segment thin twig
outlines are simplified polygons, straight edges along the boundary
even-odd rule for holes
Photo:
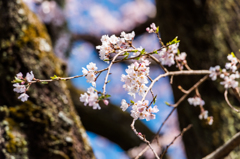
[[[176,104],[172,105],[174,107],[165,119],[163,123],[161,125],[157,133],[156,134],[156,135],[152,141],[156,138],[157,138],[157,142],[159,146],[158,138],[159,140],[159,134],[161,131],[166,122],[175,110],[184,99],[196,88],[205,81],[208,77],[208,75],[207,75],[205,76],[201,79],[191,88],[187,91],[185,93],[185,95],[184,95],[180,98]],[[147,145],[139,154],[143,154],[144,152],[148,150],[148,149]],[[138,154],[139,158],[141,155],[139,156]]]
[[[161,78],[164,77],[174,75],[199,75],[208,74],[206,75],[210,74],[210,71],[208,70],[191,70],[189,71],[176,71],[168,72],[164,74],[162,74],[155,78],[150,85],[147,90],[142,99],[142,101],[144,101],[146,97],[147,93],[148,93],[155,83],[156,82]],[[207,78],[207,77],[208,76],[204,77]]]
[[[229,101],[228,98],[227,93],[228,95],[228,90],[225,90],[224,95],[226,101],[229,106],[238,113],[239,113],[239,110],[233,107]]]
[[[61,77],[54,79],[48,79],[44,80],[36,79],[30,82],[27,82],[32,84],[33,83],[46,82],[50,82],[63,80],[64,81],[76,78],[83,77],[85,76],[83,75],[75,75],[77,76],[65,77]],[[97,71],[95,71],[95,74],[99,73],[103,73],[102,72],[107,70],[109,68],[107,68]]]
[[[118,56],[124,52],[133,51],[132,49],[124,49],[126,50],[118,51],[120,52],[116,54],[113,58],[110,64],[107,68],[108,69],[107,74],[106,74],[104,83],[103,87],[103,91],[102,95],[105,95],[106,89],[106,84],[109,82],[107,82],[109,74],[110,74],[110,70],[114,62]]]
[[[144,55],[139,54],[138,56],[132,57],[125,59],[124,58],[120,60],[115,61],[114,63],[118,63],[126,60],[131,60],[136,59],[140,57],[147,56],[151,56],[149,55],[155,54],[155,51],[159,51],[162,50],[163,47],[161,47],[161,48],[151,52],[143,54]],[[134,49],[127,51],[130,52],[135,52],[133,51],[138,50],[133,46],[132,46]],[[160,63],[161,64],[156,58],[156,60],[158,61],[158,65]]]
[[[188,70],[193,70],[188,66],[187,61],[184,65],[187,69]]]
[[[150,91],[152,95],[153,99],[154,98],[154,94],[151,88]],[[153,81],[149,75],[147,75],[148,79],[152,82]]]
[[[162,41],[161,36],[160,38],[159,33],[156,33],[157,36],[159,40],[160,45],[164,47],[165,47],[164,43]]]
[[[142,156],[144,152],[146,152],[149,148],[147,145],[135,158],[136,159],[140,159],[138,158]]]
[[[188,92],[188,91],[184,89],[179,85],[178,88],[180,90],[185,94],[189,93]]]
[[[170,84],[174,83],[173,82],[173,77],[175,76],[171,76],[170,80]]]
[[[188,95],[202,83],[208,78],[208,75],[205,76],[201,79],[191,88],[178,100],[178,102],[170,106],[177,107]]]
[[[141,133],[138,133],[134,126],[136,120],[134,118],[133,121],[131,125],[131,127],[134,132],[140,139],[146,143],[147,143],[147,144],[154,154],[157,159],[159,159],[159,157],[156,152],[152,147],[149,141],[147,140],[146,139]]]
[[[149,55],[151,59],[152,59],[163,69],[166,74],[168,71],[161,63],[158,59],[151,55]]]
[[[183,130],[180,134],[175,137],[169,145],[167,145],[166,149],[164,151],[160,156],[161,159],[162,159],[165,154],[170,146],[174,143],[177,138],[181,136],[193,126],[191,124],[189,125],[185,128]]]
[[[167,121],[169,118],[173,113],[177,107],[174,107],[165,119],[163,123],[161,125],[159,129],[156,134],[155,139],[157,136],[157,143],[160,147],[159,140],[159,134],[161,131],[164,125]]]

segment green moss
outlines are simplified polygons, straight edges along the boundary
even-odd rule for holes
[[[7,158],[10,157],[22,158],[26,159],[28,158],[27,155],[28,148],[27,147],[28,145],[26,139],[25,141],[25,137],[21,132],[18,126],[16,125],[18,125],[15,121],[10,118],[6,118],[1,124],[2,126],[3,122],[5,125],[4,130],[5,132],[3,136],[5,141],[4,146],[5,147],[3,152],[5,152],[5,156],[6,154]]]

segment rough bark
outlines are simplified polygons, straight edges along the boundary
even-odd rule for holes
[[[180,51],[184,51],[188,54],[187,59],[191,68],[194,69],[209,69],[209,67],[218,64],[223,67],[225,62],[227,61],[226,57],[230,52],[234,51],[239,58],[240,28],[239,22],[240,4],[238,1],[224,0],[217,1],[203,0],[185,0],[181,1],[175,0],[169,0],[167,1],[157,1],[158,23],[163,41],[167,42],[171,40],[177,35],[181,41],[180,44]],[[181,129],[185,127],[190,123],[193,123],[193,128],[187,132],[183,139],[188,158],[192,159],[192,158],[196,159],[204,157],[232,137],[236,132],[240,130],[240,125],[238,124],[240,120],[240,115],[227,106],[223,96],[224,88],[219,83],[219,81],[215,82],[209,80],[200,87],[200,92],[206,103],[204,107],[209,111],[209,115],[213,115],[214,119],[213,125],[209,126],[198,118],[200,110],[191,106],[186,101],[178,107],[178,114]],[[182,94],[177,88],[179,84],[185,89],[189,88],[201,77],[190,77],[182,76],[180,77],[174,77],[173,86],[175,100],[178,100]],[[233,158],[238,158],[240,152],[235,150],[229,155]],[[240,104],[235,99],[231,99],[233,104],[238,105]]]
[[[55,81],[47,85],[39,84],[33,84],[27,92],[30,97],[28,101],[23,103],[16,98],[20,95],[13,92],[13,87],[11,83],[16,73],[21,72],[25,75],[28,72],[33,71],[36,78],[43,79],[47,79],[55,74],[59,76],[65,76],[65,71],[66,65],[54,55],[52,51],[48,52],[41,48],[41,39],[51,45],[51,41],[49,37],[46,29],[38,19],[20,0],[12,1],[7,1],[1,0],[0,3],[0,62],[0,83],[1,87],[0,106],[0,158],[8,158],[15,157],[16,159],[29,158],[33,159],[48,158],[54,159],[87,158],[95,158],[87,140],[84,128],[79,119],[79,117],[75,112],[74,106],[76,106],[78,112],[82,117],[83,122],[87,129],[101,135],[106,137],[120,145],[125,151],[140,144],[141,140],[131,131],[130,124],[132,119],[127,113],[123,113],[120,109],[113,105],[103,108],[102,112],[92,110],[91,108],[85,107],[79,102],[79,94],[82,92],[72,87],[68,87],[65,82]],[[138,122],[136,128],[150,138],[154,135],[143,123]],[[50,34],[54,36],[57,34]]]
[[[47,158],[56,159],[64,159],[95,158],[87,140],[85,130],[80,121],[75,111],[65,83],[56,81],[47,85],[37,84],[31,85],[28,93],[30,97],[28,101],[24,103],[17,99],[17,94],[12,91],[13,88],[11,82],[16,73],[21,72],[25,75],[28,72],[32,70],[37,78],[45,79],[55,74],[59,76],[64,76],[65,65],[53,55],[52,51],[48,52],[40,48],[40,41],[43,40],[51,45],[51,42],[46,32],[45,28],[34,14],[28,10],[26,6],[19,0],[13,0],[9,1],[1,0],[0,3],[0,45],[0,83],[1,87],[0,106],[1,121],[0,128],[0,158],[5,158],[28,159],[26,158],[37,159]]]

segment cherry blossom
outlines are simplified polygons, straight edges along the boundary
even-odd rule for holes
[[[203,120],[201,119],[207,119],[208,117],[208,111],[206,110],[204,111],[199,115],[199,119]]]
[[[231,60],[231,63],[226,63],[225,68],[227,69],[231,69],[233,73],[234,72],[237,70],[237,66],[235,65],[239,62],[238,61],[234,54],[232,53],[228,55],[227,58],[230,62]]]
[[[16,73],[16,76],[18,79],[22,79],[23,77],[23,75],[20,71],[17,75]]]
[[[99,53],[100,59],[108,63],[110,59],[109,58],[111,53],[117,53],[121,50],[119,49],[126,49],[131,47],[131,42],[128,41],[132,41],[135,36],[135,32],[134,31],[130,33],[128,33],[122,32],[119,38],[115,35],[111,35],[110,37],[107,35],[103,35],[101,38],[102,45],[95,46],[97,47],[95,48],[99,50]]]
[[[213,117],[211,116],[207,118],[208,124],[211,125],[212,125],[213,121]]]
[[[86,70],[83,66],[82,68],[82,72],[85,77],[86,77],[87,81],[87,82],[91,83],[95,88],[96,86],[96,84],[95,79],[96,81],[95,71],[99,68],[97,68],[95,63],[91,62],[87,65],[87,69]]]
[[[148,26],[146,29],[147,32],[150,33],[154,33],[157,29],[156,25],[154,24],[156,23],[152,23],[150,26],[150,29]]]
[[[87,93],[81,94],[80,98],[79,98],[81,102],[83,102],[86,107],[87,103],[89,106],[93,107],[93,109],[101,109],[101,108],[98,102],[99,102],[98,98],[98,94],[93,87],[89,87],[91,88],[88,88]]]
[[[175,64],[174,56],[178,53],[178,49],[179,43],[175,43],[177,44],[173,44],[167,47],[168,48],[163,48],[159,53],[160,58],[159,59],[163,66],[164,65],[168,65],[169,67],[174,64]]]
[[[23,102],[27,101],[29,96],[25,93],[23,93],[17,98],[19,99]]]
[[[225,89],[232,88],[236,88],[238,86],[238,82],[234,80],[237,78],[239,78],[239,75],[236,76],[235,74],[231,74],[230,76],[226,76],[224,77],[224,81],[220,82],[220,84],[224,85]]]
[[[32,71],[31,72],[26,74],[26,77],[25,77],[28,82],[30,82],[34,79],[34,75]]]
[[[199,105],[203,106],[205,104],[204,100],[203,100],[199,97],[195,97],[191,98],[188,98],[188,101],[190,105],[194,105],[195,106]]]
[[[131,116],[136,120],[139,118],[140,119],[146,119],[148,121],[154,119],[155,119],[155,114],[152,113],[156,113],[160,110],[157,109],[157,106],[152,107],[154,108],[147,106],[149,105],[149,101],[147,100],[143,101],[144,102],[140,101],[137,101],[137,102],[133,104],[131,112]]]
[[[120,36],[122,37],[127,41],[133,40],[135,36],[135,32],[133,30],[132,32],[127,34],[123,31],[123,33],[122,31]]]
[[[25,85],[21,85],[18,83],[13,84],[14,87],[17,87],[12,90],[16,92],[19,93],[24,93],[26,90],[26,86]]]
[[[210,67],[209,71],[211,71],[210,75],[209,76],[213,81],[216,80],[218,75],[219,75],[220,71],[220,66],[218,65],[214,67]]]
[[[184,52],[182,52],[182,53],[176,56],[175,55],[175,59],[178,63],[177,67],[180,67],[178,68],[183,69],[183,65],[186,63],[186,59],[185,61],[187,54]]]
[[[129,104],[127,103],[125,99],[122,99],[121,103],[121,107],[120,108],[124,111],[128,108]]]
[[[142,59],[138,61],[140,62],[136,62],[130,65],[126,71],[127,75],[124,75],[124,73],[121,77],[121,81],[126,83],[123,86],[128,93],[130,95],[134,97],[135,99],[135,94],[137,93],[141,96],[143,96],[148,87],[144,84],[148,84],[148,80],[147,76],[149,75],[149,67],[148,67],[150,63],[148,60]]]

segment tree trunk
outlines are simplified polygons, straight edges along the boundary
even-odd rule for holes
[[[36,78],[45,79],[55,74],[59,76],[64,76],[65,64],[56,58],[46,47],[51,46],[51,42],[46,32],[45,28],[34,14],[28,10],[26,6],[19,0],[10,0],[12,1],[1,0],[0,3],[0,55],[0,83],[1,87],[0,106],[0,158],[10,158],[14,157],[17,159],[40,159],[44,158],[59,159],[72,159],[87,158],[85,159],[95,158],[86,136],[85,130],[80,121],[76,113],[65,82],[52,82],[47,85],[37,84],[32,84],[30,88],[27,92],[30,96],[28,101],[22,102],[17,99],[18,95],[12,91],[13,87],[11,83],[16,73],[21,72],[25,75],[28,72],[33,71]]]
[[[169,0],[167,1],[157,1],[157,12],[158,24],[160,28],[161,35],[164,42],[170,41],[177,35],[181,41],[180,44],[180,51],[186,51],[188,63],[192,69],[209,69],[211,66],[220,65],[222,69],[227,61],[227,55],[233,51],[239,59],[240,29],[239,21],[240,19],[240,4],[238,1],[222,0],[218,1],[198,0],[185,0],[181,1],[175,0]],[[203,106],[215,120],[212,126],[210,126],[197,118],[200,113],[200,109],[189,105],[187,102],[182,103],[178,108],[178,115],[181,129],[185,127],[190,123],[193,123],[193,128],[184,135],[183,139],[188,158],[191,159],[196,159],[204,157],[228,140],[237,132],[240,130],[240,125],[238,124],[240,121],[240,115],[238,114],[226,104],[223,94],[224,88],[219,82],[208,80],[200,87],[201,98],[207,103]],[[193,76],[189,77],[185,76],[181,76],[179,77],[174,77],[173,84],[173,88],[175,100],[176,102],[183,94],[176,88],[179,84],[185,89],[189,88],[202,77]],[[230,153],[231,158],[236,158],[240,156],[240,152],[236,150]],[[240,105],[234,98],[230,98],[233,105]]]

